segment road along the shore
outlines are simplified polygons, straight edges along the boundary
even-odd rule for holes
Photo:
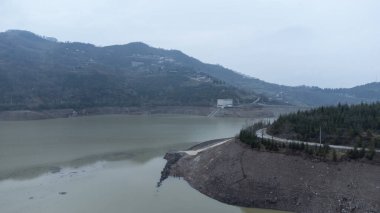
[[[268,134],[267,132],[267,128],[264,128],[257,131],[256,130],[256,135],[257,137],[266,139],[273,140],[278,142],[289,143],[296,143],[300,144],[304,143],[305,145],[307,144],[310,146],[320,146],[324,144],[322,144],[313,142],[309,142],[303,141],[286,139],[273,136]],[[329,147],[338,150],[352,150],[355,148],[353,147],[347,146],[333,145],[329,145]],[[375,150],[375,152],[380,152],[380,150]]]

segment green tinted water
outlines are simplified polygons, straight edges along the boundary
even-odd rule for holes
[[[156,185],[165,162],[162,157],[168,150],[184,149],[198,142],[218,138],[234,136],[247,121],[243,119],[220,118],[210,119],[204,117],[182,116],[136,116],[109,115],[101,116],[49,120],[14,122],[0,122],[0,212],[144,212],[156,212],[160,213],[177,212],[274,212],[266,210],[247,209],[226,205],[209,198],[192,189],[186,182],[175,178],[170,178],[157,190]]]

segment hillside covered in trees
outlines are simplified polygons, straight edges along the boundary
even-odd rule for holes
[[[326,107],[322,107],[306,111],[281,116],[272,124],[268,128],[268,133],[272,135],[284,138],[304,141],[319,142],[320,132],[320,128],[322,133],[322,142],[326,144],[343,145],[366,147],[374,146],[379,149],[380,145],[380,103],[353,105],[342,105]]]
[[[104,47],[97,47],[91,44],[59,42],[55,39],[39,36],[26,31],[12,30],[0,34],[0,110],[39,109],[74,108],[114,106],[214,106],[217,98],[233,98],[237,103],[251,102],[257,98],[255,94],[232,86],[219,79],[179,62],[172,57],[180,51],[169,51],[152,48],[142,43],[132,43],[125,45],[120,45]],[[165,51],[166,55],[160,53]]]
[[[74,42],[60,42],[56,39],[37,35],[30,32],[17,30],[10,30],[0,34],[0,110],[31,109],[73,108],[107,106],[176,106],[180,105],[193,106],[210,106],[215,104],[217,98],[232,98],[238,103],[248,103],[260,96],[261,103],[279,104],[288,104],[304,106],[333,105],[339,102],[346,103],[355,103],[380,101],[380,83],[373,83],[349,89],[323,89],[315,87],[291,87],[268,83],[255,78],[244,75],[218,65],[204,63],[177,50],[168,50],[151,47],[143,43],[137,42],[124,45],[118,45],[99,47],[89,44]]]

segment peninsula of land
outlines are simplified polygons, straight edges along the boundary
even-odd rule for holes
[[[229,140],[223,139],[204,143],[185,152],[168,153],[165,157],[168,163],[162,173],[163,179],[167,176],[182,177],[194,188],[204,194],[222,202],[238,206],[273,209],[297,212],[378,212],[380,208],[380,162],[377,157],[371,161],[363,159],[359,161],[345,160],[338,162],[326,161],[306,155],[260,151],[251,148],[237,139],[233,138]]]

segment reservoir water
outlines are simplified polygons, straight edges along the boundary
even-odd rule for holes
[[[211,118],[192,116],[142,116],[106,115],[100,116],[32,121],[0,122],[0,212],[8,213],[15,212],[39,213],[44,212],[99,212],[158,213],[181,212],[185,213],[204,212],[232,213],[237,212],[277,212],[272,210],[245,209],[220,203],[203,195],[189,186],[185,181],[174,178],[167,179],[159,189],[155,187],[160,177],[160,173],[165,164],[163,156],[167,151],[185,149],[199,142],[218,138],[231,137],[238,133],[241,127],[250,122],[244,119],[224,118]]]

